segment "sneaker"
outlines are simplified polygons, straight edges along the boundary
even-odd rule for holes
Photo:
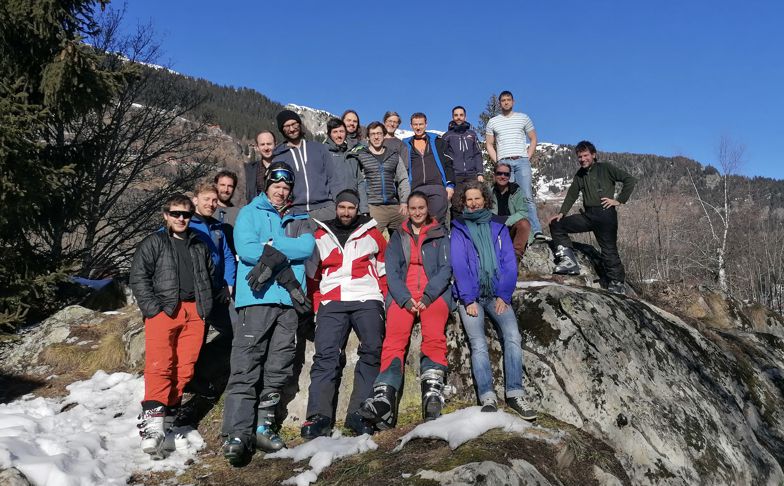
[[[242,464],[250,451],[240,437],[230,437],[223,443],[222,448],[223,455],[227,459],[229,463],[236,466]]]
[[[511,397],[506,399],[506,405],[519,415],[524,419],[528,421],[535,421],[537,417],[536,412],[532,410],[528,404],[526,398],[519,396]]]
[[[347,415],[344,425],[353,432],[356,436],[360,436],[364,434],[372,435],[375,431],[373,427],[357,410]]]
[[[546,242],[551,241],[551,238],[540,231],[535,233],[534,233],[533,237],[534,241],[539,242]]]
[[[612,293],[620,295],[625,295],[626,291],[626,287],[624,282],[613,280],[611,280],[608,285],[607,290]]]
[[[310,440],[322,436],[329,436],[331,433],[331,418],[318,414],[317,414],[310,417],[308,417],[301,428],[301,437],[307,440]]]
[[[490,413],[497,412],[498,408],[497,407],[497,403],[495,397],[489,397],[482,400],[482,405],[481,412],[485,412]]]
[[[144,452],[151,455],[154,459],[158,459],[162,458],[162,447],[165,437],[165,423],[166,412],[165,407],[161,405],[144,411],[140,414],[138,426],[141,439],[141,447]]]

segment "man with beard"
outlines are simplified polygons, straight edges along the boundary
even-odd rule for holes
[[[240,207],[234,204],[232,199],[236,189],[238,180],[237,174],[224,168],[215,175],[214,182],[218,192],[218,205],[214,216],[223,226],[223,230],[232,253],[236,255],[233,239],[233,233],[234,223],[238,214]]]
[[[345,123],[348,148],[351,149],[364,141],[362,134],[362,126],[361,128],[359,117],[356,111],[352,109],[348,109],[342,114],[341,119]]]
[[[331,158],[328,151],[324,145],[317,142],[305,140],[300,115],[290,110],[282,110],[276,118],[278,128],[286,140],[276,147],[273,153],[273,161],[285,163],[294,169],[297,182],[293,189],[293,200],[291,204],[292,211],[297,214],[306,213],[312,218],[318,220],[327,220],[333,218],[335,210],[334,196],[339,192]]]
[[[455,192],[451,202],[454,218],[458,215],[454,209],[459,205],[457,200],[462,193],[465,183],[473,180],[484,181],[482,152],[479,146],[477,134],[471,128],[471,124],[466,121],[466,112],[463,106],[455,106],[452,111],[452,120],[449,125],[448,131],[442,137],[446,145],[445,153],[451,158],[455,176]]]
[[[384,334],[384,301],[387,289],[384,259],[386,241],[376,227],[373,218],[358,215],[359,197],[354,190],[343,190],[336,198],[336,218],[325,222],[318,222],[319,227],[316,233],[315,269],[308,268],[308,288],[313,297],[313,305],[316,312],[315,349],[310,376],[311,380],[308,397],[307,418],[301,429],[301,436],[306,439],[329,435],[334,424],[333,408],[341,359],[349,332],[353,328],[360,340],[351,396],[344,425],[358,435],[373,433],[373,427],[359,415],[359,406],[371,394],[374,381],[379,371],[382,341]]]
[[[346,139],[346,127],[343,121],[337,118],[330,118],[327,123],[327,130],[328,138],[325,143],[332,157],[333,166],[333,170],[336,180],[337,190],[351,189],[358,192],[360,196],[360,204],[359,211],[362,215],[368,213],[367,195],[365,178],[356,159],[347,155],[354,149],[349,149]]]

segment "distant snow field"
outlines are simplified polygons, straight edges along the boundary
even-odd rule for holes
[[[68,386],[69,395],[64,398],[52,399],[28,396],[7,404],[0,404],[0,469],[17,468],[36,486],[125,485],[133,472],[166,470],[183,471],[205,443],[198,432],[190,428],[179,429],[176,439],[173,434],[167,438],[177,449],[162,461],[154,461],[141,451],[139,434],[136,425],[144,390],[143,378],[126,373],[108,374],[100,370],[88,380],[76,382]]]

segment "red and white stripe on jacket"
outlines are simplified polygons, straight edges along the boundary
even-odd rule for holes
[[[372,219],[353,231],[342,248],[333,232],[324,223],[317,221],[319,228],[315,231],[316,246],[318,261],[317,265],[308,265],[308,289],[312,296],[314,311],[318,311],[318,306],[333,301],[354,301],[377,300],[384,301],[387,291],[386,273],[384,259],[386,241],[381,233],[376,227],[376,221]]]

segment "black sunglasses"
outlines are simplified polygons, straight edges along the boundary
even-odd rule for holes
[[[176,210],[172,211],[166,211],[172,218],[177,219],[182,218],[187,220],[188,219],[192,219],[190,218],[194,215],[193,211],[179,211]]]
[[[511,173],[512,172],[509,172],[495,171],[495,175],[499,176],[510,177]]]

